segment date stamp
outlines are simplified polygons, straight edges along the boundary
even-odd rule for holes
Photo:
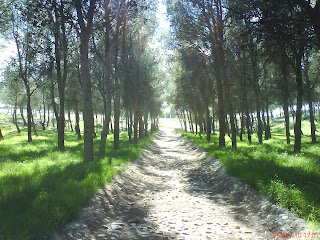
[[[319,235],[320,235],[318,232],[312,232],[294,233],[291,234],[287,233],[282,233],[274,232],[276,233],[272,233],[273,237],[273,239],[288,239],[292,238],[301,239],[319,239]]]

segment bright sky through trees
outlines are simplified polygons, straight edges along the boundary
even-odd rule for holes
[[[158,19],[160,20],[159,29],[169,29],[170,25],[169,21],[167,19],[166,13],[167,15],[166,7],[162,2],[162,0],[160,0],[159,3],[157,14]]]
[[[9,42],[8,40],[0,39],[0,74],[2,70],[6,65],[8,61],[9,61],[11,56],[13,56],[16,52],[16,47],[13,41]]]
[[[7,63],[10,59],[10,57],[14,56],[16,53],[16,47],[13,41],[3,40],[5,39],[0,39],[0,75],[5,65],[6,67]],[[157,14],[157,18],[159,19],[159,27],[157,36],[157,40],[158,42],[155,43],[155,47],[159,47],[160,45],[159,41],[160,41],[162,37],[161,36],[161,32],[168,30],[169,30],[170,26],[170,24],[168,20],[167,19],[167,14],[166,7],[163,3],[162,0],[160,0],[159,3]]]

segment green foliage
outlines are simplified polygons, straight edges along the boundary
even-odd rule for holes
[[[97,157],[95,162],[86,162],[82,161],[83,149],[83,142],[78,140],[74,133],[66,132],[66,151],[60,152],[56,150],[57,134],[53,131],[39,131],[39,136],[35,137],[32,144],[26,143],[26,130],[20,134],[12,133],[7,125],[5,140],[0,142],[0,239],[24,240],[29,239],[42,239],[44,234],[49,232],[53,228],[59,227],[79,215],[81,207],[93,196],[97,189],[112,179],[117,172],[123,170],[130,162],[138,157],[143,146],[150,143],[151,137],[141,140],[137,145],[129,144],[126,134],[122,133],[120,139],[121,150],[113,150],[112,136],[108,136],[107,151],[106,157]],[[98,152],[99,139],[94,140],[95,153]],[[112,165],[108,164],[111,159]]]
[[[231,150],[231,140],[226,138],[227,148],[220,148],[218,145],[218,135],[212,135],[212,142],[209,143],[204,139],[189,133],[181,132],[181,134],[204,149],[210,155],[216,158],[226,166],[229,173],[238,177],[260,191],[264,195],[301,217],[313,223],[318,227],[320,226],[320,160],[320,144],[310,144],[310,135],[303,135],[302,141],[303,149],[302,153],[298,154],[294,153],[291,145],[285,144],[285,136],[283,126],[283,122],[273,125],[273,129],[278,133],[273,133],[273,138],[259,145],[256,138],[253,138],[253,144],[239,141],[238,150]],[[303,125],[308,125],[307,121],[303,121]]]

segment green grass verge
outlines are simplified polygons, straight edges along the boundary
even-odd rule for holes
[[[284,128],[282,123],[275,123],[272,128],[274,133],[272,139],[266,141],[260,146],[255,136],[252,145],[245,141],[243,142],[238,141],[238,150],[231,150],[231,140],[226,136],[226,147],[222,148],[218,146],[218,135],[212,135],[212,139],[210,143],[207,142],[204,135],[202,139],[192,133],[180,132],[183,136],[189,139],[224,164],[227,168],[228,173],[238,177],[260,191],[264,195],[301,217],[309,221],[312,226],[316,228],[320,228],[320,144],[310,144],[311,139],[309,135],[305,134],[302,140],[302,151],[299,155],[293,152],[293,145],[294,140],[292,135],[292,145],[285,144]],[[304,122],[304,125],[308,124]]]
[[[33,143],[28,145],[26,129],[22,129],[22,133],[17,134],[14,127],[2,124],[3,116],[0,120],[5,133],[5,140],[0,142],[0,239],[15,240],[42,239],[43,234],[49,233],[53,229],[61,226],[72,219],[78,217],[82,206],[93,196],[97,189],[112,179],[117,172],[126,168],[130,162],[138,157],[143,147],[151,142],[152,135],[136,144],[129,144],[126,132],[121,133],[120,150],[113,150],[112,136],[108,136],[107,147],[107,157],[96,156],[96,161],[90,163],[82,161],[83,147],[83,141],[79,141],[74,133],[66,132],[66,151],[62,152],[57,151],[57,133],[53,130],[39,131],[39,137],[33,137]],[[94,140],[95,153],[98,152],[99,139]],[[108,164],[111,159],[113,164]]]

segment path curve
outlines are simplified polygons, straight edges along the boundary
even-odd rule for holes
[[[53,234],[50,239],[55,240],[64,239],[89,240],[107,240],[178,239],[198,240],[207,239],[273,239],[273,233],[286,234],[302,233],[306,228],[305,222],[289,213],[285,210],[261,197],[259,193],[246,184],[227,174],[223,165],[170,129],[163,129],[154,139],[151,145],[144,149],[139,159],[132,163],[128,169],[120,173],[104,188],[99,190],[95,196],[84,209],[80,219],[68,225],[60,231]]]

